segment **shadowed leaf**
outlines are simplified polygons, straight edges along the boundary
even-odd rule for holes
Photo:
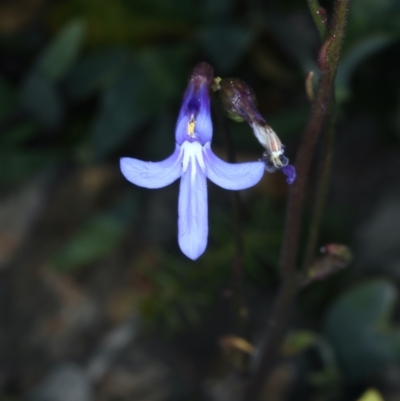
[[[226,71],[233,67],[240,59],[246,51],[254,37],[254,34],[246,27],[235,24],[216,24],[205,28],[200,34],[200,42],[215,67],[221,71]]]
[[[392,283],[382,280],[375,280],[358,286],[342,295],[329,310],[325,320],[325,332],[335,350],[339,362],[348,381],[357,381],[363,379],[386,368],[399,359],[399,352],[396,342],[400,334],[392,328],[389,321],[390,313],[393,307],[398,292]]]
[[[66,74],[76,61],[84,42],[85,34],[85,24],[80,20],[74,20],[65,27],[53,40],[43,52],[37,61],[36,67],[39,72],[51,80],[59,80]]]
[[[68,94],[72,97],[80,99],[90,95],[95,91],[106,90],[115,81],[117,77],[124,69],[129,62],[131,55],[126,49],[122,48],[118,49],[112,48],[94,53],[88,56],[77,65],[70,73],[66,80]]]
[[[21,107],[28,113],[35,118],[45,126],[50,129],[54,129],[55,127],[59,126],[62,120],[64,112],[64,107],[63,100],[53,82],[46,77],[36,72],[32,72],[26,79],[23,84],[21,89],[20,100]]]

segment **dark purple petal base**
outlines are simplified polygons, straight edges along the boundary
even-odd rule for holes
[[[287,178],[286,177],[286,181],[288,184],[292,184],[295,181],[296,177],[296,173],[295,169],[293,165],[289,165],[285,166],[281,169],[283,173]]]

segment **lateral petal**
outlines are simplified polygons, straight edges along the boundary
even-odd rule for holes
[[[232,190],[240,190],[248,188],[257,184],[261,179],[265,170],[265,165],[262,161],[232,164],[224,161],[217,157],[212,151],[208,142],[204,148],[204,160],[206,168],[206,175],[215,184],[225,189]]]
[[[183,253],[192,260],[196,260],[206,249],[208,237],[208,215],[207,192],[206,177],[196,160],[192,160],[183,174],[181,179],[180,188],[178,210],[178,243]]]
[[[146,162],[132,158],[120,158],[120,165],[121,171],[127,180],[139,186],[152,189],[164,187],[170,184],[180,177],[182,173],[182,154],[179,146],[178,145],[171,156],[164,160],[159,162]]]

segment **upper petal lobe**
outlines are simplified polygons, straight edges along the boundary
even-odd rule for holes
[[[189,85],[185,93],[178,119],[175,132],[176,144],[181,145],[186,141],[192,142],[199,141],[202,145],[211,140],[213,132],[210,109],[210,102],[209,87],[212,77],[212,68],[210,71],[201,67],[198,72],[193,74],[189,82]],[[210,76],[205,73],[211,74]]]
[[[159,162],[146,162],[132,158],[120,158],[120,167],[123,174],[127,180],[139,186],[152,189],[164,187],[170,184],[180,177],[182,173],[182,157],[180,148],[178,145],[171,156],[164,160]]]

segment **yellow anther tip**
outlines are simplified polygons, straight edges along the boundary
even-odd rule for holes
[[[195,125],[195,121],[190,121],[188,124],[188,134],[191,136],[195,135],[194,134]]]

